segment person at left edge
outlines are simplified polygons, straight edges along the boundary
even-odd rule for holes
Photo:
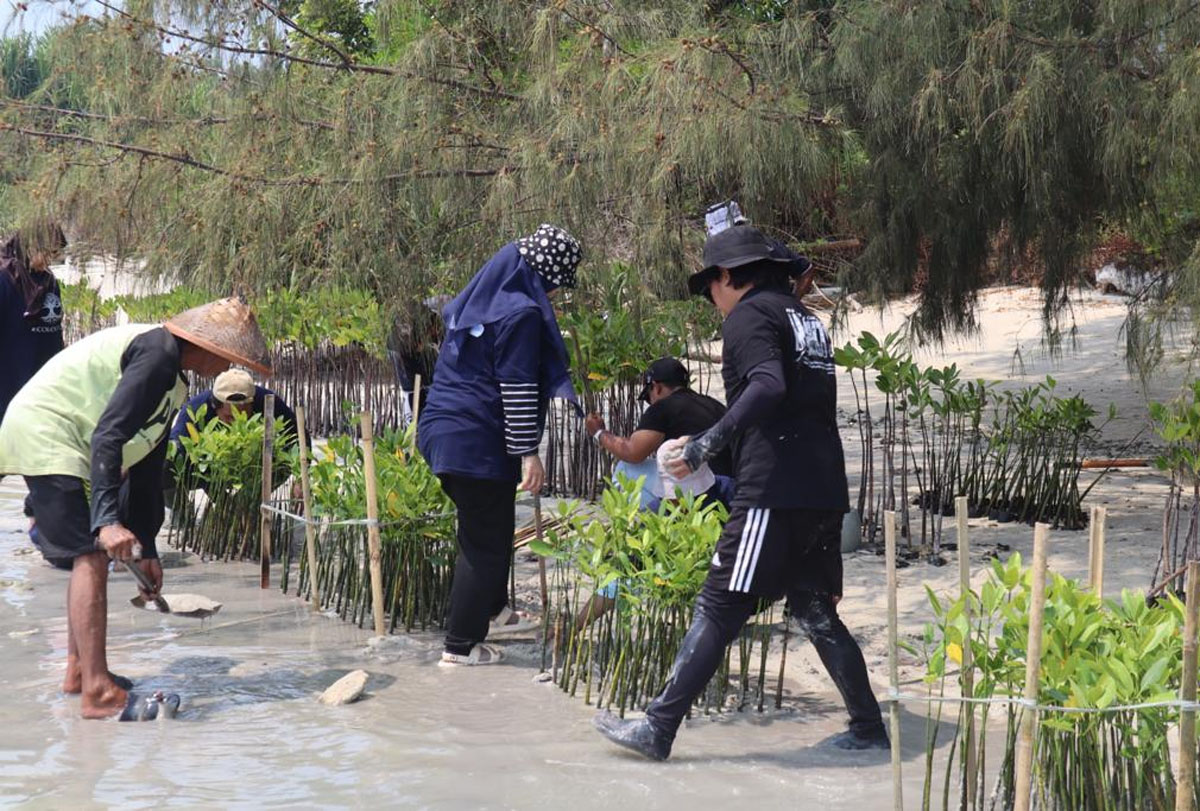
[[[225,299],[186,311],[162,324],[132,324],[100,330],[54,355],[15,396],[0,428],[0,473],[23,474],[30,496],[45,558],[72,563],[67,595],[67,660],[62,690],[82,694],[82,716],[91,720],[116,716],[139,720],[151,717],[129,681],[109,672],[106,653],[108,564],[111,558],[142,569],[158,593],[163,579],[154,539],[164,519],[162,480],[169,425],[187,391],[184,369],[206,377],[220,373],[234,361],[269,374],[265,344],[252,313],[240,299]]]
[[[47,360],[63,348],[63,309],[59,285],[49,266],[61,258],[67,243],[63,230],[56,224],[42,220],[21,229],[0,246],[0,346],[5,350],[0,365],[0,424],[9,403],[19,390],[42,366]],[[24,506],[25,515],[30,518],[29,535],[36,547],[40,541],[28,496]]]
[[[60,227],[51,223],[37,223],[13,235],[0,246],[0,346],[4,349],[0,365],[0,423],[12,398],[46,361],[63,348],[62,320],[63,311],[59,284],[48,267],[63,256],[67,241]]]
[[[457,508],[459,550],[452,584],[442,664],[449,666],[489,664],[501,661],[501,649],[483,642],[490,635],[513,632],[517,626],[536,627],[532,620],[523,619],[508,606],[506,590],[515,524],[515,488],[538,494],[544,484],[544,470],[538,453],[549,398],[562,397],[578,405],[568,374],[566,349],[548,296],[558,289],[574,286],[581,250],[576,240],[560,228],[543,223],[535,233],[508,243],[495,254],[443,310],[446,331],[426,404],[418,415],[417,446]]]

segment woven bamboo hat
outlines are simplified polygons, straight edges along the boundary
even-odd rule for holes
[[[185,311],[168,320],[163,326],[174,335],[233,363],[248,367],[264,375],[271,375],[271,369],[266,344],[253,313],[243,299],[234,297],[218,300]]]

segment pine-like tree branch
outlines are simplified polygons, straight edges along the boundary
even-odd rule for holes
[[[505,166],[494,168],[465,168],[434,170],[423,170],[386,175],[370,179],[305,177],[279,178],[246,174],[227,169],[196,159],[185,153],[172,153],[131,144],[104,140],[76,134],[51,132],[29,129],[0,121],[0,131],[43,140],[73,143],[118,150],[122,152],[175,163],[247,183],[277,187],[311,187],[381,183],[420,179],[467,178],[491,177],[502,173],[519,171],[519,167]]]
[[[521,97],[505,91],[480,87],[456,80],[423,75],[384,66],[368,65],[352,61],[343,63],[312,59],[287,52],[268,48],[257,48],[238,45],[224,40],[213,40],[164,26],[152,20],[146,20],[133,15],[105,0],[94,0],[97,4],[134,23],[156,31],[163,35],[233,54],[274,58],[318,68],[397,77],[440,85],[476,95],[515,101]]]

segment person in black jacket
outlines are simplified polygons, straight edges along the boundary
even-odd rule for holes
[[[59,285],[49,266],[61,258],[67,243],[64,233],[57,225],[42,222],[15,234],[0,246],[0,346],[4,350],[0,365],[0,423],[11,399],[47,360],[63,348],[62,318],[63,310]]]
[[[708,238],[704,248],[705,268],[688,279],[691,292],[707,296],[723,314],[723,373],[729,407],[724,417],[707,432],[690,438],[667,471],[683,477],[728,446],[732,448],[736,484],[730,517],[718,542],[708,576],[697,599],[693,623],[683,641],[666,686],[648,707],[645,718],[622,720],[608,714],[597,715],[595,725],[611,741],[658,761],[668,758],[680,723],[719,665],[726,649],[762,601],[787,597],[791,614],[807,633],[848,708],[851,727],[831,742],[842,749],[887,749],[889,743],[859,647],[837,615],[836,606],[842,595],[842,565],[839,539],[841,518],[849,505],[843,453],[835,417],[836,387],[831,342],[823,324],[797,301],[811,283],[811,266],[780,250],[753,227],[739,224]],[[794,295],[789,281],[797,270],[802,270]]]

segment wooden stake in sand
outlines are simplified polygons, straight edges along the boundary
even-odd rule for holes
[[[1089,585],[1093,594],[1102,598],[1103,590],[1105,540],[1106,508],[1101,506],[1094,506],[1091,510],[1089,532],[1090,545],[1089,554]]]
[[[1181,687],[1181,701],[1193,704],[1197,701],[1197,633],[1200,616],[1200,562],[1190,561],[1187,569],[1185,626],[1183,644],[1183,667]],[[1196,733],[1196,711],[1192,709],[1181,710],[1179,729],[1180,736],[1175,811],[1191,811],[1195,806],[1195,775],[1197,746]]]
[[[960,594],[964,603],[964,616],[970,629],[973,610],[970,595],[970,575],[968,519],[969,513],[968,498],[961,496],[955,498],[955,511],[957,534],[957,547],[959,563]],[[974,808],[976,791],[976,753],[974,747],[975,706],[967,702],[963,707],[965,725],[964,730],[965,808]],[[973,656],[969,637],[963,640],[960,685],[962,698],[973,697]]]
[[[302,495],[306,555],[308,568],[312,611],[320,611],[319,581],[317,561],[316,536],[311,505],[311,487],[309,471],[308,438],[306,432],[305,411],[304,407],[296,407],[297,437]]]
[[[375,461],[374,457],[372,416],[369,410],[361,413],[361,425],[366,485],[368,528],[368,545],[373,615],[376,635],[382,636],[386,634],[381,564],[381,543],[378,519],[378,500]]]
[[[261,503],[264,507],[269,503],[272,492],[274,432],[274,394],[267,394],[264,398],[264,432],[262,458],[262,482]],[[273,515],[264,509],[261,513],[260,522],[260,589],[268,589],[270,584],[271,528]]]
[[[884,511],[888,624],[888,648],[889,682],[893,698],[890,704],[891,757],[894,805],[895,811],[903,811],[903,790],[901,765],[900,712],[899,700],[893,697],[899,692],[898,658],[898,623],[896,549],[896,516],[894,511]]]
[[[547,575],[545,559],[539,553],[538,558],[539,580],[543,617],[549,609],[549,601]],[[536,539],[540,544],[543,540],[543,523],[539,493],[533,493],[533,505]]]
[[[1035,527],[1032,568],[1032,584],[1029,609],[1026,673],[1023,697],[1027,704],[1035,704],[1038,698],[1040,675],[1040,665],[1043,643],[1043,622],[1045,595],[1047,545],[1050,525],[1038,522]],[[1029,811],[1032,799],[1034,742],[1037,724],[1037,711],[1028,706],[1022,708],[1016,751],[1014,811]]]

